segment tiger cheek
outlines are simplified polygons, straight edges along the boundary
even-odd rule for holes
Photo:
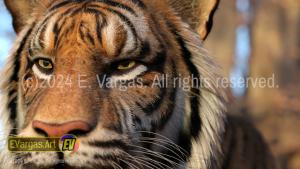
[[[90,76],[94,74],[92,69],[83,68],[89,66],[77,66],[82,64],[74,64],[64,64],[64,69],[58,68],[56,75],[52,77],[50,81],[35,78],[35,80],[26,80],[27,87],[24,90],[25,105],[28,108],[26,116],[26,121],[27,125],[34,121],[40,121],[51,124],[61,124],[76,121],[83,121],[92,125],[95,126],[98,118],[102,100],[100,98],[99,92],[89,92],[93,89],[88,88],[90,84],[96,91],[96,76]],[[72,69],[82,70],[82,75],[81,72],[72,71]]]

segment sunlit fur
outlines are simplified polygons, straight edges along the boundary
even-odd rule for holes
[[[43,136],[32,128],[32,120],[38,120],[53,124],[59,124],[69,121],[82,120],[92,125],[93,129],[86,135],[78,137],[81,143],[79,151],[72,155],[52,152],[46,153],[25,153],[13,154],[6,150],[1,152],[0,159],[1,167],[21,169],[40,168],[106,168],[129,168],[138,169],[163,168],[178,169],[191,168],[198,169],[221,168],[222,162],[222,140],[225,130],[225,95],[222,88],[219,88],[217,82],[219,70],[203,48],[200,38],[176,13],[166,2],[160,0],[96,1],[68,1],[58,0],[54,2],[43,0],[30,19],[19,34],[4,71],[1,76],[3,95],[1,99],[1,118],[4,122],[6,135],[1,139],[6,139],[8,135],[29,136]],[[77,77],[82,75],[90,87],[80,88],[76,86],[60,88],[38,88],[34,90],[24,85],[29,79],[33,79],[33,85],[47,81],[52,81],[52,77],[32,69],[34,57],[46,57],[52,60],[54,64],[54,75],[70,76],[78,83]],[[182,78],[200,77],[205,80],[201,81],[201,87],[197,88],[190,85],[190,90],[185,90],[178,86],[173,87],[169,85],[164,88],[146,86],[156,77],[168,74],[170,79],[180,76]],[[138,77],[144,80],[145,84],[142,88],[131,87],[127,90],[99,88],[98,80],[102,78],[106,73],[116,81],[125,79],[132,80]],[[112,66],[123,60],[136,60],[140,65],[127,72],[119,72]],[[63,165],[56,165],[62,157],[67,162]],[[16,159],[23,160],[25,164],[13,164]]]
[[[80,138],[81,144],[80,151],[71,157],[65,156],[65,161],[73,167],[104,167],[108,165],[114,166],[114,162],[92,159],[96,155],[115,155],[117,164],[126,166],[135,165],[139,168],[167,168],[162,164],[152,161],[145,156],[152,153],[162,162],[173,168],[178,168],[186,166],[206,169],[214,158],[221,157],[220,136],[223,132],[223,115],[224,110],[222,89],[217,89],[215,83],[217,76],[217,71],[211,60],[203,49],[200,38],[185,24],[178,17],[165,3],[158,1],[148,1],[146,7],[142,7],[130,1],[120,3],[130,7],[132,11],[97,2],[83,3],[71,3],[60,8],[51,16],[47,22],[43,23],[44,18],[52,12],[44,14],[37,12],[36,19],[32,19],[19,35],[10,59],[3,76],[7,78],[3,82],[3,90],[10,93],[13,83],[10,79],[15,70],[16,51],[26,37],[25,45],[19,57],[20,66],[18,75],[20,79],[26,75],[33,77],[34,71],[25,67],[29,64],[28,53],[29,47],[35,53],[55,57],[56,74],[75,76],[79,74],[87,75],[93,87],[89,89],[66,89],[62,91],[58,89],[48,89],[45,95],[39,88],[37,98],[32,99],[37,93],[29,90],[26,94],[21,83],[16,83],[16,94],[4,100],[10,100],[14,97],[18,98],[16,133],[22,136],[40,136],[33,129],[30,122],[34,119],[45,120],[51,123],[61,123],[67,120],[76,120],[82,118],[95,124],[95,129],[86,137]],[[124,92],[110,90],[110,99],[103,98],[96,90],[102,91],[96,87],[96,80],[93,75],[101,73],[103,62],[111,62],[115,59],[130,59],[127,52],[131,52],[132,57],[144,57],[143,62],[147,63],[150,68],[142,77],[151,82],[155,76],[161,75],[161,71],[171,76],[190,77],[196,70],[202,78],[208,78],[209,84],[204,84],[200,91],[194,89],[187,91],[169,86],[165,89],[154,88],[130,89]],[[44,153],[36,154],[32,153],[29,157],[21,155],[28,167],[54,165],[58,159],[56,153]],[[122,140],[133,151],[128,151],[129,156],[116,147],[108,150],[96,149],[86,143],[94,141],[110,141],[113,140]],[[159,106],[151,112],[144,113],[140,107],[147,107],[159,99],[161,90],[166,90]],[[166,152],[166,145],[175,150],[175,160],[156,154]],[[70,9],[73,13],[77,9],[82,10],[63,21],[58,19]],[[1,115],[9,116],[8,101],[2,102],[6,108]],[[12,123],[6,118],[6,131],[11,132]],[[188,140],[180,140],[186,144],[191,144],[192,148],[185,144],[180,150],[177,146],[181,146],[179,142],[180,137]],[[56,24],[65,25],[60,32],[54,32]],[[130,20],[133,25],[127,23],[116,13],[120,13]],[[95,29],[103,25],[101,40]],[[129,114],[133,114],[140,119],[139,125]],[[147,141],[151,143],[149,148],[140,146]],[[115,114],[111,111],[119,111],[124,108],[125,113]],[[192,70],[188,64],[196,65],[198,69]],[[13,160],[14,157],[7,157],[11,153],[3,153],[6,158]],[[24,106],[24,101],[30,102],[29,107]],[[88,157],[83,157],[82,152],[89,153]],[[77,90],[84,90],[84,94],[79,94]],[[159,66],[164,62],[165,62],[160,71]],[[123,118],[120,125],[118,118]],[[84,37],[77,32],[85,33]],[[169,116],[167,120],[159,120]],[[5,159],[8,166],[10,160]],[[42,81],[46,78],[41,78],[37,81]],[[196,125],[191,122],[196,119]],[[144,140],[142,136],[150,137]],[[145,149],[150,149],[147,155]],[[133,26],[136,32],[131,31]],[[97,106],[102,107],[100,112]],[[43,95],[48,98],[43,100]],[[47,2],[43,6],[48,7]],[[99,115],[99,121],[95,121]],[[116,128],[122,130],[116,132]],[[138,35],[139,41],[135,40]],[[196,116],[200,117],[198,122]],[[142,161],[149,161],[148,164]],[[8,97],[8,93],[3,96]],[[178,144],[174,148],[173,144]],[[102,15],[106,16],[104,20]],[[104,8],[112,9],[111,11]],[[189,163],[185,162],[190,159]]]

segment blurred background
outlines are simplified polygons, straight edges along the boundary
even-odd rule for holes
[[[0,0],[0,69],[1,71],[3,67],[6,59],[7,57],[12,44],[15,38],[15,34],[13,30],[11,22],[12,22],[11,18],[9,14],[6,9],[2,0]],[[3,127],[0,121],[0,152],[4,144],[4,140],[2,139],[3,133]],[[0,96],[2,92],[0,89]],[[1,103],[1,99],[0,101]]]
[[[300,0],[222,0],[215,17],[213,29],[204,45],[221,66],[225,76],[231,79],[234,88],[228,89],[230,97],[230,113],[246,116],[254,121],[257,127],[263,134],[273,151],[283,169],[300,169]],[[275,82],[275,86],[262,87],[256,86],[248,86],[239,80],[249,78],[253,79],[272,78]]]
[[[222,0],[215,17],[213,30],[205,43],[205,46],[223,69],[224,75],[232,80],[233,87],[228,89],[228,93],[230,97],[230,113],[245,116],[254,121],[256,126],[263,134],[283,169],[300,169],[300,0]],[[11,24],[11,19],[4,6],[2,1],[0,1],[0,68],[2,68],[6,57],[15,37]],[[249,86],[240,79],[266,79],[273,78],[275,86],[260,87],[258,86]],[[2,135],[0,124],[0,136]]]

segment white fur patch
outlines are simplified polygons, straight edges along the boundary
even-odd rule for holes
[[[131,71],[125,74],[119,75],[115,75],[111,77],[112,82],[126,81],[135,79],[135,78],[148,70],[148,68],[147,67],[143,65],[140,65],[138,66]]]
[[[57,20],[56,17],[58,16],[56,16],[52,18],[49,23],[49,27],[48,25],[47,28],[45,32],[45,41],[44,43],[46,48],[48,47],[49,49],[51,40],[50,38],[53,36],[51,36],[53,29],[54,26]]]
[[[224,132],[225,120],[226,117],[225,112],[227,111],[225,105],[226,95],[222,87],[218,86],[217,81],[220,76],[218,67],[214,63],[213,59],[209,56],[205,49],[202,48],[202,43],[200,39],[197,34],[189,30],[189,28],[184,26],[182,29],[181,36],[184,37],[188,48],[192,55],[192,62],[197,68],[200,73],[202,78],[209,79],[202,82],[204,83],[200,89],[201,96],[200,96],[200,115],[202,123],[202,127],[200,135],[197,140],[192,140],[192,148],[191,157],[187,166],[189,168],[206,169],[210,168],[212,164],[209,162],[215,161],[214,167],[215,166],[219,167],[219,162],[222,155],[221,142],[221,136]]]
[[[116,36],[116,28],[118,25],[114,22],[112,20],[108,20],[107,27],[103,28],[102,32],[103,34],[103,41],[105,41],[106,47],[105,45],[105,49],[107,53],[107,54],[111,56],[115,54],[116,50],[116,46],[114,40]]]
[[[50,75],[45,74],[40,71],[35,64],[32,69],[35,74],[38,78],[46,80],[50,80],[52,76]]]

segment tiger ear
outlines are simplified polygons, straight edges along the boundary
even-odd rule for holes
[[[20,31],[26,23],[30,17],[32,9],[32,0],[5,0],[5,4],[7,8],[11,14],[13,18],[13,26],[15,30],[17,33],[20,32]]]
[[[179,14],[182,17],[183,21],[187,22],[189,25],[199,33],[202,40],[205,40],[207,36],[211,30],[213,23],[213,16],[219,4],[219,0],[168,0],[171,5]]]
[[[29,20],[31,19],[33,12],[35,12],[37,7],[40,6],[46,6],[46,1],[48,4],[50,0],[4,0],[6,6],[13,18],[13,26],[15,30],[16,33],[19,33]]]

